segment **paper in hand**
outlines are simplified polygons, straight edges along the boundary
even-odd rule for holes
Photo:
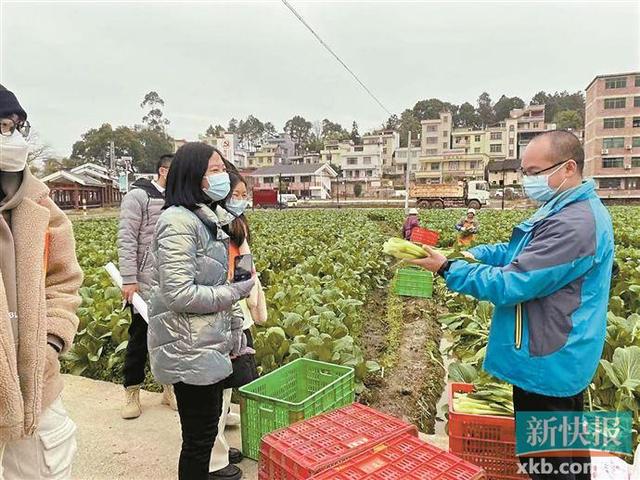
[[[148,315],[148,308],[146,303],[138,293],[134,293],[132,300],[132,304],[136,310],[143,318],[147,323],[149,322]],[[107,271],[115,285],[122,289],[122,278],[120,273],[117,267],[111,262],[110,262],[104,266],[105,270]]]

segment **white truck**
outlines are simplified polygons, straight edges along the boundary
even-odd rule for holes
[[[409,197],[415,199],[417,205],[421,208],[437,208],[441,209],[447,207],[466,207],[478,209],[487,204],[490,195],[488,182],[473,180],[475,181],[461,182],[454,184],[431,184],[417,185],[411,188]]]

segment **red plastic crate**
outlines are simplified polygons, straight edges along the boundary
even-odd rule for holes
[[[438,232],[419,227],[415,227],[412,231],[411,237],[411,241],[432,246],[436,246],[440,237]]]
[[[346,460],[374,446],[404,434],[418,437],[416,427],[393,417],[360,404],[354,404],[305,420],[264,436],[261,444],[259,468],[259,480],[299,480],[306,479]]]
[[[486,471],[488,480],[514,480],[529,479],[526,475],[518,474],[518,460],[515,453],[516,440],[515,435],[515,422],[513,417],[468,414],[455,412],[453,408],[453,394],[457,392],[462,393],[472,392],[474,388],[472,384],[460,383],[450,383],[449,388],[448,400],[449,404],[449,451],[472,463],[481,467]]]
[[[359,455],[312,478],[312,480],[476,480],[486,478],[482,468],[465,461],[454,455],[446,452],[411,435],[406,434],[378,445]]]

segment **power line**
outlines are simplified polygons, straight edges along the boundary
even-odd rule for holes
[[[358,77],[322,39],[304,19],[293,7],[287,0],[282,0],[283,3],[298,19],[314,36],[321,44],[325,48],[332,54],[335,58],[353,77],[374,100],[387,114],[392,115],[391,113]]]

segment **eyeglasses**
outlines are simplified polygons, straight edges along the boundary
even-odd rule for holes
[[[17,129],[24,137],[28,137],[31,127],[29,122],[27,121],[16,123],[13,119],[7,118],[0,118],[0,134],[3,136],[11,136]]]
[[[548,171],[565,163],[573,159],[569,158],[562,161],[556,163],[547,168],[544,169],[536,172],[529,172],[525,171],[522,167],[519,167],[518,170],[523,176],[536,176]]]

